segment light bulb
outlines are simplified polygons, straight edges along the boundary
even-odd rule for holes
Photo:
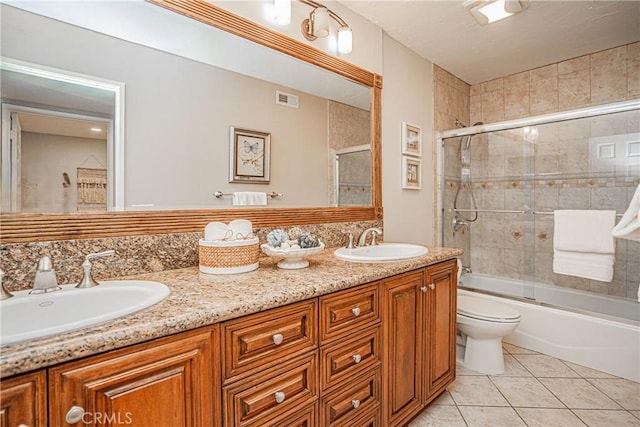
[[[352,52],[353,37],[351,28],[347,27],[341,27],[338,31],[338,52],[342,54],[347,54]]]
[[[313,15],[313,34],[317,37],[325,37],[329,35],[329,16],[328,9],[324,7],[319,7],[314,10]]]

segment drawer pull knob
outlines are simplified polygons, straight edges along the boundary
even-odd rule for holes
[[[84,408],[77,406],[72,406],[67,413],[65,417],[65,421],[69,424],[73,424],[77,423],[82,420],[83,417],[85,412]]]
[[[277,404],[282,403],[285,399],[285,393],[283,392],[276,392],[275,395],[275,400]]]
[[[424,293],[428,292],[427,291],[427,287],[425,286],[421,286],[420,290]]]
[[[361,362],[360,361],[362,360],[361,355],[357,354],[356,354],[352,356],[353,359],[356,364]]]
[[[284,338],[282,334],[274,334],[272,338],[275,345],[280,345],[283,341]]]
[[[351,401],[353,408],[356,409],[360,406],[360,400],[355,399]]]
[[[429,287],[432,291],[433,290],[435,289],[435,284],[431,283],[430,285],[429,283]]]
[[[352,308],[352,310],[351,310],[354,315],[355,316],[359,316],[361,312],[360,308],[358,307],[354,307],[356,308]]]

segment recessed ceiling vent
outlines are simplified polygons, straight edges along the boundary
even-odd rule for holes
[[[295,95],[284,93],[285,92],[276,91],[276,104],[282,105],[294,108],[299,108],[299,97]]]

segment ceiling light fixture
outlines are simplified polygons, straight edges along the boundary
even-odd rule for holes
[[[330,32],[330,20],[333,19],[339,24],[339,28],[337,32],[337,48],[339,53],[344,54],[352,53],[353,37],[352,30],[345,21],[334,12],[325,6],[312,0],[299,0],[300,2],[312,7],[313,9],[310,13],[308,18],[303,20],[301,26],[302,33],[305,38],[310,41],[314,41],[319,38],[327,37]],[[280,25],[285,25],[289,23],[291,19],[291,0],[274,0],[274,18],[276,23]]]
[[[482,25],[484,25],[498,21],[518,13],[529,7],[529,0],[467,0],[463,2],[463,4],[477,21]]]

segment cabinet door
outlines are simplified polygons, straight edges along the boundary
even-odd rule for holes
[[[383,418],[385,425],[390,426],[401,424],[420,410],[422,403],[423,381],[423,350],[424,346],[423,317],[423,304],[424,294],[421,289],[423,285],[423,271],[419,271],[405,274],[384,281],[385,295],[383,299],[384,308],[383,323],[383,355],[385,363],[385,379],[383,383],[383,401],[386,405],[383,409]]]
[[[46,406],[46,374],[44,370],[23,375],[4,380],[0,384],[0,426],[5,427],[18,426],[23,425],[32,427],[43,426],[47,426],[46,415],[47,411]]]
[[[427,286],[427,309],[426,317],[428,333],[427,332],[428,341],[427,345],[428,369],[425,393],[429,401],[455,379],[455,372],[456,300],[457,293],[456,282],[456,262],[453,260],[428,267],[425,273],[425,282]]]
[[[77,425],[104,425],[165,426],[179,427],[219,425],[219,377],[215,371],[212,360],[218,358],[213,339],[217,327],[200,329],[166,338],[51,368],[49,372],[50,426]],[[74,423],[66,423],[65,418],[73,406],[79,420]]]
[[[320,420],[320,425],[330,427],[345,426],[352,426],[361,425],[354,422],[355,418],[360,418],[364,413],[379,410],[381,400],[380,397],[380,368],[378,367],[367,372],[353,379],[341,387],[321,399]]]

